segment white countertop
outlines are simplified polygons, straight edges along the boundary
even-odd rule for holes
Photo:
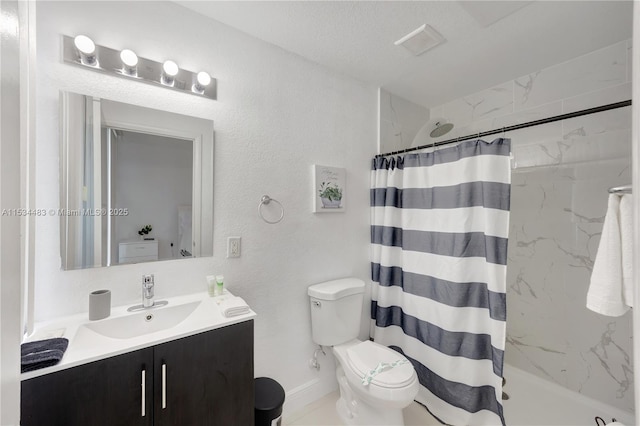
[[[130,315],[140,314],[140,312],[127,312],[129,305],[112,308],[110,317],[101,320],[89,322],[88,313],[74,315],[36,324],[34,332],[26,341],[31,341],[54,337],[63,337],[69,339],[69,345],[61,361],[56,365],[21,374],[21,381],[121,354],[222,327],[246,321],[255,317],[256,313],[250,309],[249,313],[229,318],[223,316],[219,306],[220,301],[233,295],[226,290],[223,296],[210,297],[206,292],[158,300],[168,300],[169,304],[165,307],[152,308],[144,313],[154,313],[173,306],[194,302],[202,301],[197,307],[186,319],[174,326],[163,330],[125,339],[108,338],[82,325],[90,323],[96,323]]]

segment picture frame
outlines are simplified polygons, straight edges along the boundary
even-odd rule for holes
[[[345,211],[346,189],[346,168],[315,165],[313,167],[314,184],[313,197],[313,213],[337,213]]]

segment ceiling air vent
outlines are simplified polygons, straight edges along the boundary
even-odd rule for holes
[[[429,25],[423,23],[423,25],[400,39],[393,44],[404,47],[416,56],[420,55],[445,41],[445,38]]]

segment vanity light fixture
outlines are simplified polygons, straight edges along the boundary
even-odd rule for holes
[[[125,49],[120,52],[120,58],[123,65],[122,69],[122,73],[131,76],[137,76],[137,70],[138,58],[136,53],[129,49]]]
[[[83,65],[92,66],[97,65],[96,53],[96,46],[94,42],[88,36],[84,35],[79,35],[74,38],[74,45],[80,57],[80,60]]]
[[[211,78],[209,74],[206,72],[202,71],[198,73],[196,77],[196,81],[193,85],[193,91],[199,94],[202,94],[205,90],[207,86],[211,83]]]
[[[162,67],[162,71],[161,80],[162,84],[170,86],[173,86],[175,79],[179,71],[178,65],[174,61],[168,60],[163,63]]]
[[[86,35],[80,35],[73,37],[62,35],[63,49],[63,59],[64,63],[107,74],[164,88],[211,99],[217,99],[217,80],[204,70],[198,73],[179,68],[175,61],[159,62],[141,57],[130,49],[118,50],[96,44]]]

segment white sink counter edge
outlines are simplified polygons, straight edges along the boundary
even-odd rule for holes
[[[69,345],[61,361],[56,365],[21,374],[21,380],[26,380],[81,365],[118,355],[230,325],[246,321],[256,317],[256,313],[252,309],[246,314],[228,318],[223,316],[218,304],[221,299],[234,296],[226,290],[223,296],[210,297],[207,292],[156,300],[168,300],[169,304],[165,307],[151,309],[147,312],[153,313],[169,307],[198,301],[202,301],[191,315],[173,327],[159,331],[126,339],[118,339],[106,337],[84,328],[80,344],[74,341],[78,331],[84,324],[110,320],[114,318],[132,315],[126,310],[130,305],[112,308],[111,315],[103,320],[89,321],[87,312],[35,324],[34,334],[27,341],[38,340],[37,336],[44,338],[57,330],[65,329],[62,337],[69,339]]]

